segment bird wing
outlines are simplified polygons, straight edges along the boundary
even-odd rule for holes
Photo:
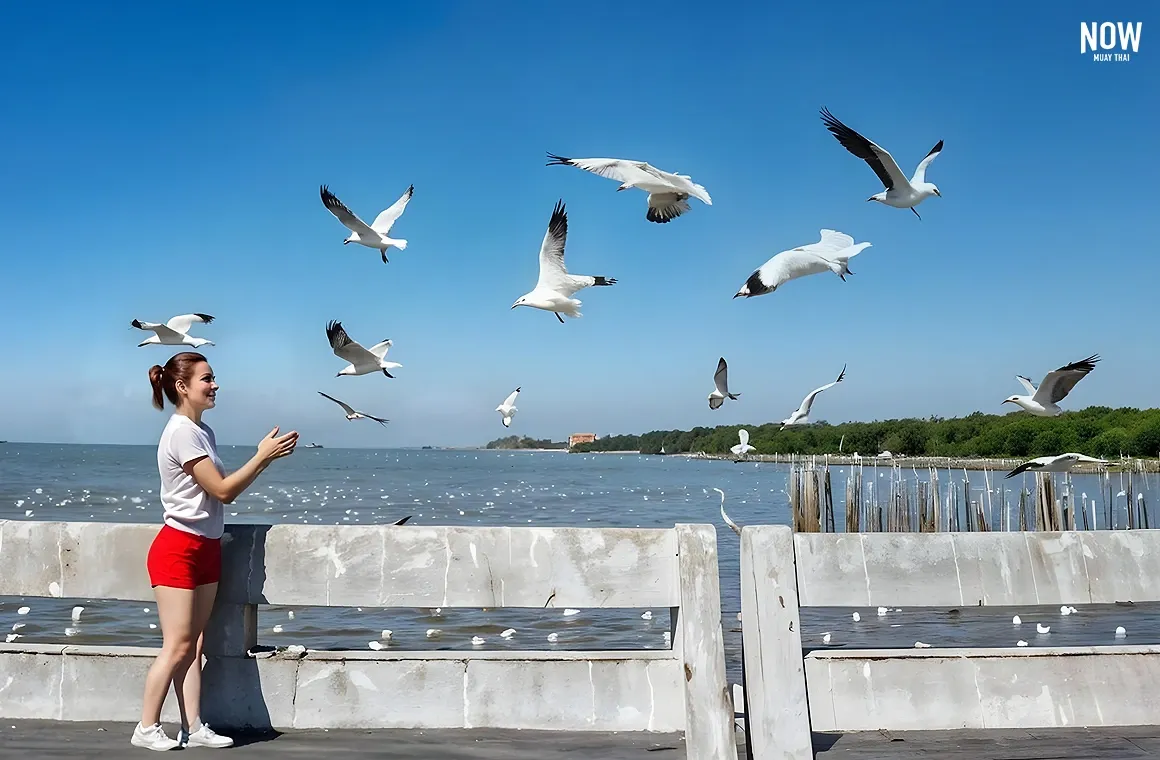
[[[793,249],[777,254],[759,269],[761,279],[765,282],[772,283],[784,277],[783,282],[809,275],[816,274],[829,270],[837,274],[843,273],[841,264],[816,252]]]
[[[749,439],[749,433],[747,429],[742,429],[738,430],[740,445],[742,449],[748,445]]]
[[[834,117],[827,109],[822,108],[822,118],[827,128],[850,153],[863,160],[872,168],[888,190],[907,185],[908,181],[892,157],[887,151],[850,128]]]
[[[606,178],[613,179],[622,183],[650,179],[666,181],[659,173],[645,162],[613,158],[567,158],[548,153],[550,160],[547,165],[567,165],[582,169]]]
[[[646,163],[643,168],[662,179],[674,188],[679,190],[683,193],[697,198],[708,205],[712,205],[712,201],[707,191],[703,186],[692,181],[690,176],[676,173],[672,173],[657,169]]]
[[[1026,471],[1040,469],[1053,457],[1041,457],[1029,460],[1020,464],[1004,476],[1006,480]]]
[[[846,366],[844,365],[839,377],[834,381],[811,391],[803,400],[796,413],[800,416],[808,416],[812,407],[812,405],[817,395],[826,390],[843,381]]]
[[[194,322],[209,323],[213,321],[214,317],[209,315],[198,313],[182,315],[173,317],[166,323],[166,327],[178,333],[185,334],[188,332]]]
[[[539,276],[536,287],[554,290],[566,287],[569,278],[564,261],[564,251],[567,233],[567,216],[563,202],[559,200],[555,207],[542,243],[539,258]]]
[[[665,192],[661,193],[650,193],[648,197],[648,208],[646,214],[646,220],[664,224],[690,210],[687,200],[688,193]]]
[[[1084,376],[1094,369],[1095,363],[1099,361],[1098,355],[1092,355],[1086,359],[1068,364],[1049,373],[1043,379],[1034,395],[1034,400],[1042,404],[1046,401],[1052,403],[1057,403],[1065,397]]]
[[[372,346],[368,351],[379,359],[385,358],[389,348],[393,345],[393,341],[390,338]]]
[[[388,233],[395,221],[401,216],[413,194],[413,183],[398,200],[388,208],[381,212],[371,224],[371,228],[377,232],[384,235]]]
[[[136,328],[148,331],[155,331],[159,328],[169,329],[166,326],[160,323],[155,323],[145,322],[134,319],[131,323],[132,326]]]
[[[929,165],[937,156],[941,151],[943,147],[943,142],[941,139],[920,162],[915,171],[911,183],[912,185],[918,183],[925,182],[925,173]]]
[[[378,363],[378,357],[368,351],[360,344],[350,338],[340,322],[332,321],[327,324],[326,330],[332,349],[337,356],[348,361],[353,364]]]
[[[721,407],[723,403],[724,399],[721,397],[710,397],[708,401],[710,409],[717,409]]]
[[[355,410],[351,407],[345,403],[323,392],[319,391],[319,394],[328,399],[334,402],[344,409],[347,414],[355,414]]]
[[[320,187],[320,193],[323,204],[341,223],[353,232],[372,239],[376,237],[377,233],[328,190],[326,185]]]
[[[365,418],[373,420],[379,423],[384,426],[390,421],[387,419],[381,418],[368,414],[364,412],[358,412]]]
[[[518,388],[510,394],[505,400],[501,406],[509,408],[513,406],[517,397],[520,392],[520,388]]]
[[[1026,377],[1017,375],[1016,378],[1024,387],[1028,394],[1035,394],[1036,388],[1032,381]]]
[[[714,375],[714,383],[717,391],[724,395],[728,395],[728,389],[727,372],[728,374],[727,364],[723,357],[721,357]]]
[[[844,233],[827,229],[821,229],[819,242],[798,247],[792,250],[807,251],[827,255],[835,253],[854,245],[854,238]]]

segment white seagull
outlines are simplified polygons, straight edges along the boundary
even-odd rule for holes
[[[392,344],[390,338],[372,346],[369,350],[350,338],[339,321],[330,321],[326,327],[327,337],[336,356],[349,362],[348,366],[339,371],[336,376],[351,375],[355,376],[380,371],[389,378],[395,377],[387,370],[403,366],[399,363],[386,361],[386,355]]]
[[[740,429],[738,432],[740,443],[731,447],[730,451],[737,457],[743,457],[749,453],[757,449],[753,446],[749,445],[749,439],[750,437],[748,429]]]
[[[798,408],[787,418],[781,421],[781,425],[779,431],[789,426],[809,424],[808,418],[814,401],[817,395],[826,390],[843,381],[846,367],[845,364],[840,374],[836,380],[813,390],[805,397]]]
[[[570,297],[580,290],[592,286],[610,286],[618,281],[614,278],[569,274],[565,266],[564,251],[567,233],[567,216],[561,199],[555,207],[539,253],[539,278],[534,289],[521,297],[513,304],[512,309],[522,305],[554,312],[561,323],[565,322],[560,312],[575,318],[582,316],[579,310],[582,301]]]
[[[827,128],[850,153],[866,162],[874,171],[885,186],[886,190],[866,199],[898,208],[909,208],[921,219],[915,207],[931,195],[942,195],[935,184],[925,181],[925,173],[930,164],[943,148],[943,140],[939,141],[919,163],[912,178],[908,180],[890,154],[884,149],[853,130],[834,117],[824,106],[821,111],[821,117]]]
[[[1092,355],[1086,359],[1068,364],[1048,373],[1043,379],[1037,389],[1029,378],[1017,375],[1016,377],[1030,395],[1012,395],[1001,403],[1014,403],[1035,416],[1058,416],[1064,412],[1057,404],[1064,399],[1079,381],[1095,368],[1095,363],[1099,361],[1099,355]]]
[[[790,280],[831,270],[845,282],[845,276],[854,274],[848,267],[849,260],[872,244],[868,242],[854,244],[853,238],[844,233],[827,229],[821,229],[819,242],[797,247],[777,254],[752,273],[734,297],[753,297],[770,293]]]
[[[1010,478],[1027,471],[1060,472],[1068,471],[1077,464],[1088,464],[1109,465],[1108,460],[1095,458],[1076,453],[1065,453],[1060,455],[1038,457],[1022,463],[1006,474],[1004,478]]]
[[[727,375],[728,371],[725,359],[721,357],[714,375],[714,381],[715,389],[709,394],[708,399],[709,408],[714,410],[720,408],[723,404],[726,398],[737,400],[740,393],[729,393]]]
[[[502,425],[509,428],[513,417],[518,410],[515,404],[516,399],[522,388],[517,387],[505,400],[501,405],[497,406],[496,411],[501,413],[502,417]]]
[[[205,314],[196,313],[172,317],[168,322],[164,324],[145,322],[135,319],[130,324],[136,328],[156,333],[137,345],[140,347],[151,344],[164,345],[189,345],[195,347],[216,344],[206,339],[193,337],[187,334],[194,322],[207,323],[212,323],[215,317]]]
[[[689,176],[659,170],[646,162],[611,158],[567,158],[548,153],[550,160],[546,165],[570,165],[622,183],[617,191],[635,188],[648,192],[646,219],[656,223],[666,223],[691,209],[686,199],[694,197],[711,206],[713,201],[704,187],[691,181]]]
[[[376,417],[372,415],[357,411],[345,403],[329,395],[319,391],[321,395],[342,407],[346,414],[346,419],[352,421],[358,419],[370,419],[380,423],[381,425],[385,425],[389,420]]]
[[[413,194],[413,183],[396,202],[380,213],[369,226],[356,215],[323,185],[320,189],[321,200],[326,207],[344,226],[351,230],[351,235],[343,241],[344,245],[354,242],[380,251],[383,262],[388,263],[386,250],[393,246],[401,250],[407,248],[407,239],[391,239],[388,234],[392,226],[402,214]]]

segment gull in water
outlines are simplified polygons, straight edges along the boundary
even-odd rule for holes
[[[403,366],[399,363],[386,361],[386,355],[392,344],[390,338],[372,346],[369,350],[350,338],[339,321],[330,321],[325,330],[334,354],[351,363],[336,374],[337,376],[350,375],[361,375],[379,371],[390,378],[395,377],[387,370]]]
[[[388,234],[392,226],[402,214],[413,194],[413,183],[396,202],[380,213],[369,226],[356,215],[324,186],[319,187],[323,205],[352,233],[342,244],[355,243],[380,250],[383,262],[388,263],[386,252],[388,248],[393,246],[401,250],[406,248],[408,240],[389,238]]]
[[[1099,361],[1099,355],[1093,355],[1087,358],[1061,367],[1048,373],[1043,379],[1037,389],[1029,378],[1017,375],[1016,377],[1030,395],[1012,395],[1001,403],[1014,403],[1035,416],[1058,416],[1064,412],[1058,405],[1059,401],[1063,400],[1081,379],[1094,369],[1095,363]]]
[[[1058,472],[1068,471],[1077,464],[1088,464],[1109,465],[1108,460],[1095,458],[1077,453],[1065,453],[1060,455],[1038,457],[1022,463],[1006,474],[1004,478],[1010,478],[1027,471]]]
[[[748,429],[740,429],[738,432],[740,443],[731,447],[730,451],[734,454],[735,457],[742,458],[750,452],[757,450],[754,446],[749,445],[749,439],[750,437]]]
[[[582,302],[570,296],[589,286],[611,286],[618,281],[614,278],[569,274],[565,266],[564,251],[567,233],[567,215],[561,199],[555,207],[539,253],[539,278],[534,289],[521,297],[513,304],[512,309],[522,305],[554,312],[560,323],[564,322],[561,312],[575,318],[582,316],[579,310]]]
[[[848,266],[850,259],[872,244],[867,242],[855,244],[852,237],[844,233],[822,228],[819,242],[796,247],[776,254],[758,269],[753,272],[734,297],[750,297],[764,295],[772,292],[790,280],[831,270],[845,282],[846,275],[853,275]]]
[[[566,158],[548,153],[550,160],[546,165],[569,165],[620,182],[618,192],[635,187],[648,193],[646,220],[657,223],[666,223],[690,210],[687,198],[694,197],[711,206],[713,201],[704,187],[691,181],[690,176],[667,172],[657,169],[646,162],[611,158]]]
[[[345,403],[320,391],[319,394],[339,405],[345,412],[346,419],[350,421],[364,418],[374,420],[384,426],[390,421],[361,412],[355,410]]]
[[[845,364],[841,372],[836,380],[813,390],[805,397],[798,408],[787,418],[781,421],[780,431],[786,427],[797,425],[804,425],[809,423],[809,416],[812,406],[817,395],[826,390],[843,381],[846,367]]]
[[[719,409],[723,404],[726,398],[737,400],[740,394],[730,393],[728,389],[728,381],[727,376],[728,370],[725,358],[721,357],[714,375],[714,381],[715,389],[708,396],[709,409]]]
[[[502,417],[502,425],[509,428],[513,417],[518,410],[515,404],[516,399],[522,388],[517,387],[505,400],[501,405],[497,406],[496,411],[501,413]]]
[[[187,334],[195,322],[207,324],[213,322],[214,317],[206,314],[196,313],[172,317],[166,324],[145,322],[135,319],[131,322],[132,327],[156,333],[137,345],[140,347],[148,345],[189,345],[195,347],[216,344],[206,339],[193,337]]]
[[[866,201],[876,201],[897,208],[908,208],[922,220],[915,207],[932,195],[942,196],[939,190],[934,184],[925,181],[926,169],[943,148],[943,140],[939,141],[919,163],[912,178],[908,180],[890,154],[884,149],[853,130],[834,117],[824,106],[820,112],[824,124],[844,148],[870,166],[885,186],[886,190],[870,197]]]

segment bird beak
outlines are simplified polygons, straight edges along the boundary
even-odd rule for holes
[[[1006,399],[1001,403],[1013,403],[1010,399]]]
[[[937,189],[934,190],[934,191],[937,196],[941,198],[941,192]]]
[[[512,309],[516,308],[519,304],[517,303],[518,304],[512,304],[514,305],[510,308]]]

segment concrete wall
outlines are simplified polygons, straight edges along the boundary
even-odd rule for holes
[[[207,634],[203,710],[206,721],[222,727],[489,727],[615,731],[684,731],[689,757],[723,757],[733,750],[731,698],[726,687],[715,529],[711,525],[677,525],[674,529],[492,528],[369,526],[229,525],[223,541],[223,578]],[[673,649],[665,651],[570,652],[321,652],[250,656],[256,641],[256,609],[259,603],[375,607],[669,607],[673,612]],[[152,600],[144,559],[159,527],[125,524],[0,521],[0,595]],[[148,648],[49,646],[0,645],[0,717],[78,720],[131,720],[139,715],[143,677],[157,651]],[[165,719],[176,717],[170,703]]]

